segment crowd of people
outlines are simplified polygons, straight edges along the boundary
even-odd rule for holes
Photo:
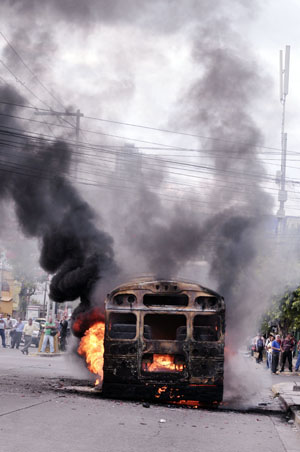
[[[264,354],[266,357],[266,366],[270,369],[273,374],[277,374],[279,368],[280,366],[280,372],[284,372],[287,363],[290,372],[293,372],[293,356],[297,358],[294,370],[299,372],[300,364],[300,340],[297,342],[294,336],[288,333],[287,335],[283,336],[271,332],[266,340],[262,335],[256,336],[253,340],[251,350],[252,348],[252,354],[256,354],[256,363],[262,363],[264,359]]]
[[[44,334],[43,340],[41,348],[41,352],[45,352],[49,342],[50,353],[54,353],[54,339],[57,335],[60,351],[65,351],[67,344],[67,337],[69,334],[69,324],[68,317],[65,313],[61,319],[54,319],[50,316],[48,320],[43,324],[35,322],[30,318],[26,322],[19,318],[15,321],[8,313],[5,318],[1,312],[0,315],[0,335],[2,342],[2,348],[20,349],[23,354],[28,355],[28,351],[33,341],[34,333],[38,331],[37,340],[39,340],[42,333]],[[21,343],[25,343],[21,349]]]

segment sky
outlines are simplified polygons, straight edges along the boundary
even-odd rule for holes
[[[176,32],[176,21],[170,32],[162,33],[159,24],[156,28],[140,25],[138,21],[100,21],[83,28],[79,23],[60,22],[49,31],[47,27],[47,13],[37,18],[33,15],[30,22],[30,13],[35,2],[4,2],[3,13],[0,20],[1,30],[41,80],[57,95],[64,105],[79,108],[87,115],[161,128],[171,126],[173,113],[178,107],[178,99],[182,91],[199,70],[191,59],[191,20]],[[299,32],[298,21],[300,6],[296,0],[286,2],[279,0],[267,1],[257,2],[247,17],[228,12],[232,19],[232,26],[246,42],[262,76],[266,78],[267,86],[263,93],[253,92],[253,99],[257,99],[256,117],[265,136],[265,146],[280,147],[281,108],[278,97],[278,51],[287,44],[291,45],[290,91],[287,101],[286,129],[289,134],[288,147],[292,150],[300,149],[298,135],[298,108],[300,97],[298,85],[300,67],[299,63]],[[125,136],[168,144],[174,137],[164,134],[105,124],[105,129],[112,133],[120,132]],[[21,10],[12,23],[9,19],[14,3],[28,5],[26,22]],[[297,178],[297,170],[292,169],[300,164],[292,160],[288,164],[287,177]],[[36,86],[38,92],[53,108],[58,106],[48,94]],[[176,136],[176,143],[186,147],[194,144],[193,140]],[[35,85],[27,72],[19,69],[20,78],[31,86]],[[102,124],[83,120],[82,127],[96,129]],[[6,81],[12,78],[2,65],[0,74]],[[268,172],[275,172],[277,161],[269,165]],[[5,46],[5,41],[1,37],[0,46]],[[298,211],[288,209],[288,213],[294,214]],[[181,124],[176,124],[177,131]]]
[[[280,168],[280,133],[282,108],[279,99],[279,51],[288,43],[291,47],[290,90],[287,99],[286,128],[288,135],[288,148],[287,173],[289,197],[286,206],[286,215],[299,215],[300,183],[300,143],[298,129],[300,90],[298,86],[300,67],[298,63],[299,47],[299,29],[297,21],[300,11],[300,6],[296,0],[280,1],[249,2],[240,0],[224,1],[190,0],[184,4],[170,1],[138,2],[110,2],[90,0],[83,5],[76,0],[62,3],[52,0],[43,9],[36,0],[3,0],[0,9],[0,48],[1,52],[0,83],[11,83],[26,99],[27,104],[62,111],[65,107],[74,111],[79,108],[84,115],[81,121],[80,141],[106,146],[121,146],[125,143],[134,143],[147,156],[160,158],[160,162],[148,161],[153,167],[151,187],[169,206],[186,192],[193,208],[203,196],[201,208],[204,215],[220,205],[220,198],[206,200],[207,186],[215,177],[208,173],[197,187],[194,171],[181,165],[180,172],[174,163],[211,165],[211,156],[197,151],[202,148],[213,150],[220,137],[216,131],[212,132],[203,119],[206,109],[218,109],[219,117],[234,117],[234,105],[231,101],[234,91],[222,99],[219,103],[217,90],[210,103],[208,95],[196,98],[193,90],[201,77],[205,78],[207,64],[205,50],[209,53],[214,46],[232,52],[258,79],[243,86],[244,81],[236,74],[238,92],[245,96],[245,109],[260,132],[258,157],[264,166],[267,177],[261,185],[274,198],[273,213],[277,211],[277,186],[274,181],[275,175]],[[83,183],[80,188],[85,197],[95,205],[99,199],[106,201],[106,212],[114,201],[109,194],[116,188],[106,185],[101,193],[93,186],[83,186],[87,179],[105,185],[114,168],[114,158],[104,155],[100,171],[96,162],[80,161],[79,177]],[[54,125],[55,134],[74,140],[74,131],[68,124],[53,117],[39,117],[32,112],[24,110],[22,114],[32,121],[46,121]],[[196,135],[202,138],[88,119],[92,117]],[[24,120],[28,130],[49,134],[49,126]],[[230,139],[234,143],[243,143],[246,138],[240,127],[230,130]],[[28,67],[24,65],[9,47],[5,38],[11,43]],[[110,228],[114,228],[109,215],[103,214],[103,220]],[[123,172],[120,176],[119,185],[127,184]],[[105,134],[126,137],[119,139]],[[195,120],[197,109],[201,117]],[[214,71],[218,75],[218,67],[216,63]],[[169,177],[164,178],[164,167]],[[137,177],[134,167],[132,177]],[[173,162],[164,164],[164,159]]]
[[[78,108],[87,116],[92,116],[124,122],[180,131],[193,132],[183,121],[175,121],[174,117],[180,109],[180,97],[201,71],[201,67],[195,65],[192,55],[194,17],[180,18],[180,13],[185,10],[179,7],[179,13],[164,24],[164,16],[159,20],[152,11],[140,16],[133,9],[131,21],[123,10],[113,18],[100,20],[82,19],[66,20],[65,11],[59,11],[55,17],[64,17],[55,23],[50,9],[38,15],[35,2],[14,2],[4,1],[0,22],[0,29],[40,80],[51,90],[64,106]],[[290,90],[287,100],[286,129],[288,133],[288,150],[300,152],[298,125],[300,91],[298,82],[300,69],[299,61],[299,29],[297,20],[300,10],[300,5],[296,0],[253,2],[253,8],[242,12],[237,8],[226,8],[226,2],[217,2],[225,16],[230,18],[233,31],[237,34],[236,40],[243,40],[250,52],[259,74],[265,81],[264,88],[253,92],[251,109],[255,120],[263,133],[265,146],[280,148],[281,108],[278,95],[279,86],[278,53],[288,43],[291,47]],[[130,138],[172,145],[197,148],[200,144],[196,140],[186,137],[83,119],[80,124],[86,129],[124,136]],[[22,64],[12,64],[14,73],[44,101],[54,109],[62,109],[36,82]],[[299,185],[290,183],[288,187],[291,193],[285,209],[288,215],[298,215]],[[287,160],[287,178],[298,180],[299,156],[292,154]],[[210,13],[205,10],[206,2],[192,2],[197,20],[205,22]],[[274,175],[279,168],[280,155],[267,156],[265,162],[268,174]],[[2,79],[12,81],[28,97],[28,93],[1,64],[0,73]],[[24,9],[18,10],[13,22],[9,19],[16,5]],[[0,36],[0,48],[5,49],[5,40]],[[4,52],[1,59],[8,64],[8,54]],[[39,107],[46,107],[40,101],[32,99]],[[204,3],[202,20],[202,9],[194,6]],[[88,139],[95,141],[95,135],[89,134]],[[244,138],[237,135],[232,139],[238,141]],[[114,143],[122,144],[122,140],[114,140]],[[97,136],[99,142],[105,137]],[[249,2],[240,2],[244,6]]]

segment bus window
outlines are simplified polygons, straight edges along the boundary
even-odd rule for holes
[[[183,315],[157,314],[146,314],[144,318],[144,339],[163,340],[184,340],[186,337],[186,317]]]
[[[219,316],[215,315],[195,315],[193,323],[193,338],[197,341],[217,341],[219,337],[220,324],[220,320]]]
[[[109,319],[109,334],[110,338],[117,339],[134,339],[136,335],[136,315],[129,313],[111,313]]]
[[[115,296],[113,300],[114,304],[120,306],[128,303],[130,306],[134,303],[136,302],[136,296],[132,294],[119,294]]]
[[[218,300],[216,297],[200,296],[195,299],[195,303],[199,305],[203,310],[208,309],[208,310],[211,309],[216,310],[218,307]]]
[[[143,303],[147,306],[164,306],[162,305],[171,306],[188,306],[189,299],[187,295],[183,294],[174,294],[176,295],[168,294],[145,294],[143,298]]]

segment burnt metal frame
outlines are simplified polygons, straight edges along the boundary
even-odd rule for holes
[[[110,313],[134,313],[137,319],[136,326],[136,335],[134,339],[114,339],[109,337],[107,327],[105,335],[104,370],[103,394],[108,397],[115,397],[133,399],[168,401],[193,400],[205,402],[221,402],[223,393],[224,338],[225,330],[225,306],[223,298],[215,293],[198,285],[176,281],[176,290],[171,293],[186,294],[189,298],[188,306],[183,307],[173,306],[147,306],[143,304],[143,297],[145,293],[159,293],[161,286],[170,288],[175,283],[154,281],[149,283],[129,284],[113,291],[106,300],[106,325],[108,325]],[[174,314],[186,316],[186,339],[182,341],[172,340],[149,340],[144,338],[144,316],[151,313],[156,314]],[[186,358],[186,367],[183,372],[162,373],[156,372],[146,373],[142,371],[142,360],[144,354],[156,354],[184,355]],[[193,320],[195,316],[201,314],[206,316],[217,314],[220,318],[220,324],[219,341],[198,342],[193,337]],[[195,299],[200,296],[217,298],[217,308],[202,310],[201,305],[195,303]],[[121,294],[131,294],[136,296],[136,301],[133,305],[122,306],[114,304],[114,297]],[[163,393],[160,388],[164,388]]]

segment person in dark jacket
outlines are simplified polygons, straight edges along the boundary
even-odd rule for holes
[[[60,350],[65,352],[67,343],[66,341],[68,325],[67,317],[66,313],[63,317],[63,318],[60,323]]]
[[[265,344],[264,339],[261,335],[259,335],[256,344],[256,351],[258,352],[258,356],[256,360],[257,363],[259,363],[263,361],[263,352]]]
[[[282,364],[280,372],[284,371],[286,359],[288,360],[289,367],[289,371],[292,372],[292,352],[294,347],[294,343],[291,339],[291,335],[287,334],[281,345],[282,357]]]

